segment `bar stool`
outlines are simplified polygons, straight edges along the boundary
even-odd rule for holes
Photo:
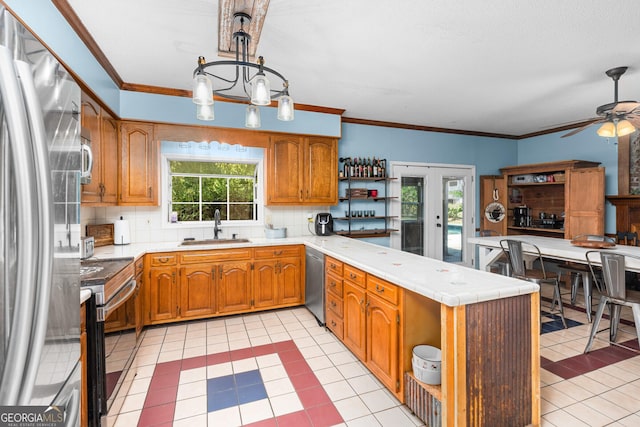
[[[552,314],[556,312],[559,314],[564,328],[567,328],[559,286],[558,274],[554,272],[548,272],[545,268],[545,264],[539,249],[536,245],[519,240],[509,239],[504,239],[499,242],[510,262],[513,277],[532,282],[541,286],[546,285],[553,286],[553,296],[549,312]],[[524,260],[524,256],[523,245],[525,245],[528,255],[532,256],[540,265],[540,269],[527,269]],[[558,310],[554,311],[556,301],[558,306]]]
[[[557,265],[561,275],[566,273],[571,281],[571,304],[575,304],[579,284],[582,282],[584,296],[586,315],[588,323],[592,321],[592,291],[593,287],[592,274],[589,265],[572,262]],[[601,235],[582,235],[574,237],[573,241],[590,242],[603,242],[615,244],[615,240],[613,238]]]
[[[604,251],[589,251],[585,255],[591,271],[594,272],[594,263],[600,263],[602,270],[603,286],[603,290],[587,344],[584,353],[588,353],[591,349],[592,345],[597,333],[606,330],[606,328],[600,331],[598,329],[601,320],[606,306],[609,305],[610,311],[609,343],[615,345],[635,351],[637,350],[624,346],[615,342],[620,320],[621,307],[626,306],[632,309],[638,342],[640,343],[640,299],[628,297],[626,294],[625,267],[626,259],[634,259],[640,262],[640,257]],[[599,280],[594,274],[595,281]]]

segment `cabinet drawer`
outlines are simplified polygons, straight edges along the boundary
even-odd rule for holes
[[[341,277],[337,277],[329,272],[325,273],[325,288],[327,291],[332,293],[338,297],[343,298],[343,280]]]
[[[326,303],[327,312],[331,311],[332,312],[341,319],[343,318],[343,304],[342,299],[336,296],[330,292],[327,292],[326,297],[327,298]]]
[[[274,246],[254,248],[255,254],[256,259],[266,258],[283,257],[292,257],[301,255],[301,246],[297,245],[292,245],[290,246]]]
[[[249,259],[252,257],[252,248],[239,248],[237,249],[222,249],[214,251],[199,251],[180,254],[180,263],[183,264],[197,263],[234,260]]]
[[[147,255],[149,258],[149,262],[151,266],[159,266],[176,265],[177,261],[177,256],[174,254],[155,254],[151,255]]]
[[[342,262],[328,256],[326,256],[325,259],[325,270],[327,271],[331,271],[336,274],[336,275],[341,277],[343,274],[343,264]]]
[[[141,257],[135,261],[135,274],[136,276],[142,273],[143,272],[144,262],[143,258]]]
[[[375,294],[389,302],[393,304],[397,304],[398,300],[399,288],[395,285],[371,275],[367,279],[367,291]]]
[[[366,273],[347,264],[345,264],[344,267],[344,276],[343,274],[344,279],[349,281],[362,287],[366,287]]]
[[[339,339],[343,340],[344,336],[343,329],[343,321],[334,313],[329,310],[326,313],[326,325]]]

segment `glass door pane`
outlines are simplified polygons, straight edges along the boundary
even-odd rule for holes
[[[424,255],[424,207],[424,178],[420,177],[402,176],[401,181],[401,250],[407,252]]]
[[[455,262],[459,263],[463,261],[463,253],[464,247],[463,243],[464,227],[464,179],[461,177],[442,177],[442,183],[443,195],[442,199],[443,203],[443,210],[446,214],[443,215],[443,225],[442,229],[443,237],[443,260],[449,262]]]

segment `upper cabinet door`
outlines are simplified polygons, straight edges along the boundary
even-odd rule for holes
[[[120,205],[136,205],[157,206],[159,202],[157,178],[157,146],[154,136],[154,128],[152,124],[133,122],[122,122],[120,130],[121,135],[120,142],[121,163],[120,176]]]
[[[566,194],[566,207],[565,227],[566,233],[565,238],[573,238],[582,234],[596,234],[600,235],[604,234],[604,213],[605,205],[604,201],[605,187],[605,170],[602,166],[601,167],[587,168],[573,169],[568,172],[567,182],[565,190]]]
[[[305,146],[305,160],[304,164],[309,167],[305,171],[304,196],[307,203],[314,204],[336,205],[338,199],[337,194],[338,163],[337,154],[337,139],[314,137],[309,137]]]
[[[267,175],[267,205],[325,205],[337,203],[337,140],[332,138],[312,137],[307,138],[290,135],[272,136],[267,153],[268,160]]]
[[[83,184],[81,198],[83,203],[99,204],[102,202],[101,191],[103,187],[102,178],[101,138],[100,119],[100,107],[87,95],[82,92],[81,105],[81,126],[85,128],[90,132],[91,146],[94,157],[94,161],[92,171],[92,178],[90,184]]]
[[[105,204],[115,205],[117,203],[118,171],[119,156],[118,155],[118,121],[112,118],[107,112],[103,110],[102,115],[101,126],[102,130],[101,135],[102,153],[101,151],[102,177],[103,188],[102,191],[102,202]]]
[[[302,186],[303,180],[303,172],[304,151],[303,152],[304,139],[299,137],[291,136],[275,136],[270,138],[268,153],[267,184],[267,204],[302,204],[303,198],[303,190]]]

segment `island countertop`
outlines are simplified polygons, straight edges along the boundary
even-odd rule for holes
[[[179,242],[167,242],[139,243],[117,246],[107,246],[96,248],[94,258],[101,259],[128,257],[138,258],[146,253],[184,251],[226,249],[236,247],[252,247],[302,244],[318,250],[323,253],[404,288],[451,307],[539,292],[539,285],[528,282],[433,259],[341,236],[308,236],[278,239],[252,238],[250,242],[181,246]]]

